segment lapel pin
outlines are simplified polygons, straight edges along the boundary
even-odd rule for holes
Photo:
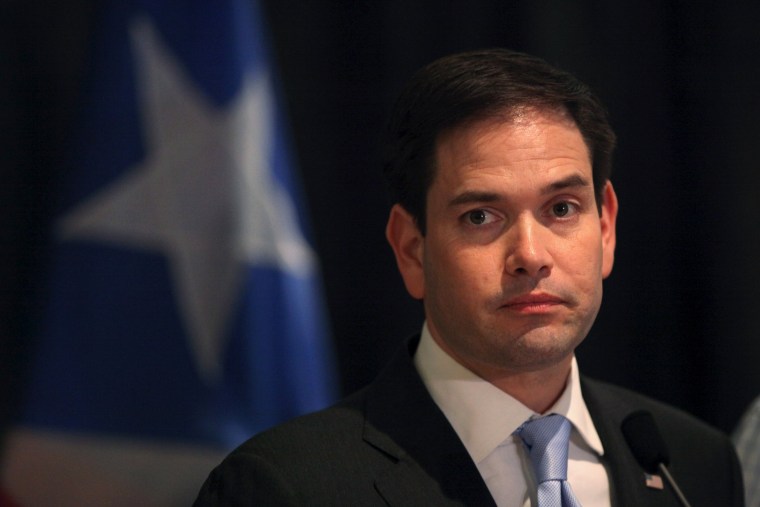
[[[660,475],[649,474],[645,473],[645,483],[647,487],[654,489],[663,490],[664,488],[663,481]]]

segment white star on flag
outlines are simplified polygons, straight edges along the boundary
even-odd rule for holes
[[[315,255],[299,231],[294,204],[272,175],[270,157],[273,138],[273,100],[268,74],[264,71],[248,74],[237,97],[221,107],[211,104],[194,85],[148,21],[142,18],[131,26],[138,71],[146,145],[146,158],[119,179],[77,207],[61,220],[59,227],[62,239],[80,239],[163,253],[167,257],[179,308],[200,375],[209,383],[216,381],[221,373],[227,328],[243,283],[246,264],[267,265],[305,276],[315,269]]]

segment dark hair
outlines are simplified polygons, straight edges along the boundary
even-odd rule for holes
[[[451,55],[437,60],[418,71],[403,90],[397,101],[386,132],[384,171],[394,203],[399,203],[414,217],[421,232],[425,233],[425,210],[427,193],[433,180],[436,144],[441,134],[468,123],[493,116],[514,114],[521,106],[569,113],[580,131],[590,152],[597,205],[601,207],[601,193],[610,175],[615,138],[604,107],[587,86],[568,73],[555,68],[540,58],[505,49],[488,49]]]

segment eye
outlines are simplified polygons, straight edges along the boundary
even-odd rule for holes
[[[483,225],[494,221],[495,219],[494,215],[488,211],[481,209],[476,209],[470,211],[465,214],[465,218],[467,222],[473,225]]]
[[[569,220],[582,211],[583,207],[581,204],[573,201],[561,200],[563,201],[556,201],[548,207],[547,214],[554,219]]]
[[[571,212],[571,205],[566,202],[558,202],[552,206],[552,211],[555,216],[559,217],[563,217],[567,215]]]

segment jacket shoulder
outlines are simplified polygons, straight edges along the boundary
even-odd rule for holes
[[[584,378],[582,382],[585,398],[591,398],[591,403],[605,405],[606,411],[614,413],[621,423],[626,416],[637,410],[641,410],[649,412],[653,415],[660,431],[667,432],[674,430],[687,433],[690,439],[701,438],[720,441],[725,443],[729,440],[724,433],[685,411],[676,407],[650,397],[619,386],[596,380]]]
[[[357,483],[357,477],[372,477],[368,470],[388,466],[387,459],[375,452],[370,452],[362,442],[363,413],[361,393],[329,408],[293,419],[253,436],[230,453],[210,474],[201,489],[196,506],[252,504],[275,505],[299,505],[319,503],[319,499],[329,499],[336,502],[355,496],[357,488],[372,488],[372,483],[365,485]]]
[[[664,442],[669,460],[668,468],[683,490],[686,497],[698,505],[744,506],[742,477],[737,457],[733,445],[727,435],[683,410],[649,397],[624,388],[582,377],[583,396],[605,447],[605,453],[615,454],[607,459],[616,464],[617,474],[627,474],[626,470],[643,470],[637,463],[621,431],[622,423],[628,415],[637,411],[645,411],[651,413]],[[634,491],[638,486],[622,484],[625,492]]]

